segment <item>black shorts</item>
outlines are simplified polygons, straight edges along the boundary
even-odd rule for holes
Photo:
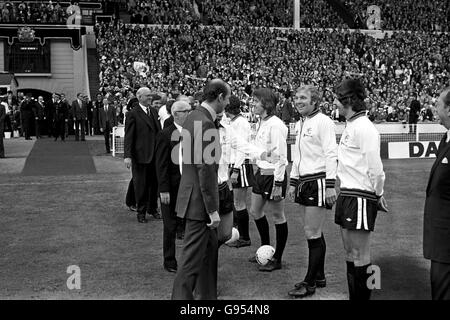
[[[224,215],[229,213],[233,211],[234,201],[233,194],[230,190],[227,183],[223,183],[222,185],[219,185],[219,212],[218,210],[219,215]]]
[[[255,182],[253,186],[252,193],[261,195],[263,199],[267,200],[271,200],[272,192],[274,181],[274,175],[262,175],[260,170],[259,167],[255,175]],[[287,174],[285,171],[284,178],[284,179],[282,183],[282,197],[285,198],[287,185]]]
[[[301,205],[308,207],[323,207],[328,209],[332,208],[326,204],[326,182],[325,178],[320,178],[312,181],[301,182],[297,185],[295,195],[295,202]]]
[[[374,228],[377,215],[377,210],[378,206],[375,200],[358,197],[342,195],[339,195],[336,203],[335,216],[335,223],[348,230],[357,230],[374,231]]]
[[[253,165],[249,163],[249,160],[246,160],[244,164],[242,164],[239,169],[238,167],[239,173],[237,180],[237,183],[233,183],[232,185],[233,189],[245,188],[252,187],[254,184],[254,178]]]

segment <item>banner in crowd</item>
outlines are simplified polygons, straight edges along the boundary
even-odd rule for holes
[[[438,141],[433,141],[429,142],[396,142],[388,143],[388,159],[402,159],[425,158],[436,158],[437,153],[440,142]]]
[[[133,65],[134,70],[140,74],[140,76],[146,76],[146,72],[149,70],[149,66],[145,63],[144,62],[140,62],[136,61]]]

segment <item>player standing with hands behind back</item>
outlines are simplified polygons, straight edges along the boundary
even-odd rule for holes
[[[346,254],[347,266],[347,277],[350,300],[370,300],[371,290],[367,285],[367,280],[370,275],[367,269],[371,266],[370,243],[370,236],[373,231],[378,210],[387,211],[387,203],[383,196],[385,176],[380,155],[380,135],[375,127],[366,115],[366,106],[364,101],[366,94],[364,87],[359,80],[346,79],[337,87],[335,103],[339,108],[339,112],[344,115],[347,121],[346,127],[342,135],[338,149],[338,164],[337,175],[340,181],[340,193],[337,200],[335,214],[335,223],[341,226],[341,233]]]
[[[303,118],[296,125],[297,138],[296,138],[294,159],[290,177],[289,197],[300,204],[300,213],[304,221],[304,230],[308,242],[309,256],[308,269],[304,281],[295,284],[295,289],[289,291],[289,295],[298,298],[302,298],[315,294],[316,287],[326,287],[326,282],[324,270],[326,244],[322,229],[327,209],[331,209],[336,199],[335,187],[337,164],[337,150],[335,126],[332,120],[320,112],[319,107],[321,96],[317,88],[313,86],[308,85],[299,87],[294,98],[295,106]]]

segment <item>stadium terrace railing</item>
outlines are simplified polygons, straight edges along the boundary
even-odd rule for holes
[[[380,134],[381,142],[417,142],[440,141],[443,135],[446,131],[445,127],[437,123],[420,123],[416,124],[398,123],[374,123],[375,126]],[[114,157],[118,154],[123,155],[124,149],[124,135],[125,133],[124,126],[113,127],[112,140],[112,154]],[[289,135],[287,141],[290,146],[295,143],[296,136],[295,129],[295,123],[289,123]],[[345,123],[340,123],[336,122],[336,131],[337,143],[339,143],[342,134],[345,128]],[[254,137],[256,135],[257,127],[257,123],[251,124]]]

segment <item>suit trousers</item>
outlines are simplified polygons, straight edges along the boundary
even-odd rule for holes
[[[186,219],[186,226],[184,242],[181,254],[181,258],[176,277],[174,281],[172,296],[172,300],[194,300],[194,289],[198,299],[209,300],[217,300],[217,278],[218,256],[218,249],[217,230],[213,230],[208,227],[205,221],[199,221]]]
[[[128,207],[135,206],[136,206],[136,200],[134,190],[133,179],[131,179],[129,183],[127,191],[126,196],[125,202]]]
[[[4,158],[5,156],[4,145],[3,138],[4,132],[2,131],[0,131],[0,158]]]
[[[450,300],[450,264],[437,262],[438,261],[431,261],[431,267],[430,274],[431,278],[432,300]]]
[[[155,163],[153,160],[151,163],[147,164],[132,163],[132,177],[136,201],[137,210],[138,216],[145,217],[146,212],[153,209],[157,209],[157,205],[158,189]]]
[[[161,203],[161,208],[163,223],[163,247],[164,265],[171,267],[176,267],[177,263],[175,255],[176,249],[176,243],[177,221],[177,216],[175,211],[177,195],[177,192],[170,192],[170,204],[168,205]]]
[[[65,139],[65,132],[66,124],[65,120],[56,120],[55,123],[54,129],[54,133],[55,139],[57,139],[59,135],[64,142]]]
[[[104,135],[106,151],[108,153],[110,153],[110,137],[111,127],[109,122],[106,122],[106,126],[103,133]]]
[[[78,120],[78,119],[74,121],[75,127],[75,140],[78,141],[80,136],[80,129],[81,131],[81,140],[84,141],[85,139],[85,121],[84,119]]]

